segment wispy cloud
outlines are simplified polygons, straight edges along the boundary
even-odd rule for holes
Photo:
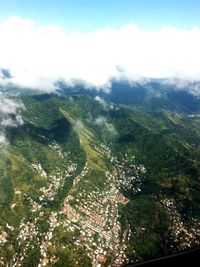
[[[6,136],[6,130],[9,128],[17,127],[21,125],[23,125],[23,120],[21,114],[20,114],[22,109],[24,109],[24,107],[22,103],[16,100],[12,99],[0,92],[0,143],[1,147],[3,145],[9,144],[8,143]]]
[[[198,27],[188,30],[183,30],[175,28],[164,27],[158,31],[142,31],[133,24],[127,25],[119,29],[106,28],[84,33],[70,32],[58,25],[38,25],[35,21],[13,17],[0,23],[0,59],[1,57],[0,68],[5,70],[9,70],[9,75],[0,75],[0,84],[6,84],[9,82],[22,86],[50,91],[55,90],[55,84],[59,79],[70,85],[81,81],[89,87],[91,86],[109,88],[111,79],[127,79],[130,81],[141,81],[145,78],[177,78],[187,80],[200,80],[200,32]]]
[[[84,131],[85,127],[81,120],[77,120],[73,128],[74,129],[76,133],[80,134]]]
[[[116,129],[113,124],[108,122],[106,118],[107,117],[101,116],[100,116],[96,118],[94,122],[95,122],[95,124],[101,127],[105,127],[107,130],[108,131],[113,135],[114,135],[114,136],[118,134]]]
[[[96,96],[95,99],[98,103],[102,105],[104,109],[108,109],[109,107],[108,103],[102,98],[100,96]]]
[[[183,79],[177,78],[171,78],[169,79],[163,80],[162,83],[163,85],[172,86],[174,89],[179,90],[183,90],[188,91],[192,94],[197,97],[200,97],[200,82],[198,81],[193,80],[189,80],[182,78]]]
[[[0,146],[8,144],[7,143],[7,139],[6,141],[5,133],[4,135],[1,131],[0,134]]]

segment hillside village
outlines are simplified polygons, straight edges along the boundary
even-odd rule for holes
[[[53,134],[51,129],[36,130],[40,125],[38,117],[34,115],[33,124],[28,118],[29,128],[24,130],[24,138],[28,139],[25,146],[21,140],[14,144],[14,149],[19,148],[17,152],[9,163],[14,173],[25,168],[22,181],[13,181],[13,196],[9,202],[8,213],[11,219],[20,211],[19,221],[13,222],[4,220],[0,226],[0,266],[25,267],[30,259],[34,261],[33,265],[38,267],[59,265],[62,259],[75,255],[76,262],[73,261],[73,266],[81,266],[81,254],[88,261],[86,266],[101,267],[119,267],[131,262],[136,262],[143,259],[138,252],[138,248],[146,246],[146,237],[156,242],[160,237],[154,229],[150,221],[143,217],[143,210],[149,217],[154,211],[155,219],[154,223],[160,223],[163,217],[169,219],[168,237],[167,244],[173,252],[187,249],[200,244],[200,224],[197,216],[186,222],[174,198],[154,190],[158,188],[166,193],[173,188],[173,179],[166,177],[170,169],[161,169],[164,178],[155,179],[148,176],[150,169],[147,162],[152,160],[148,151],[156,146],[155,142],[148,144],[146,152],[148,157],[146,162],[138,158],[137,147],[133,150],[129,149],[119,149],[120,145],[114,146],[111,141],[113,137],[105,138],[108,133],[104,131],[102,140],[96,138],[95,132],[97,125],[87,126],[79,120],[78,127],[76,120],[66,112],[62,111],[58,117],[70,122],[66,131],[72,131],[69,143],[65,139],[59,142]],[[153,155],[157,160],[161,156],[166,155],[162,163],[170,158],[170,164],[176,159],[176,163],[183,162],[184,158],[179,155],[175,158],[169,156],[172,150],[167,147],[166,151],[154,150],[162,153]],[[132,207],[136,215],[141,215],[140,221],[136,219],[134,223],[128,217],[129,211],[125,210],[126,207]],[[184,143],[184,147],[194,149],[198,148],[198,144],[193,140]],[[64,127],[56,117],[56,123],[51,122],[56,133],[57,127]],[[137,137],[141,141],[140,136],[145,130],[141,127]],[[142,236],[143,243],[138,245],[136,240]],[[26,136],[30,133],[35,136],[32,141]],[[29,181],[29,175],[35,183],[32,187]],[[47,158],[51,160],[50,168],[46,162]],[[138,203],[142,204],[141,213]],[[73,140],[73,149],[69,146]],[[123,215],[127,219],[124,224]],[[43,132],[49,137],[39,133]],[[148,205],[148,200],[153,201]],[[148,132],[148,136],[154,135]],[[30,145],[29,150],[25,148]],[[155,184],[151,183],[152,179]]]
[[[20,225],[17,239],[21,252],[19,256],[16,252],[11,261],[12,266],[23,266],[23,262],[26,257],[28,251],[36,246],[40,248],[41,259],[39,266],[44,266],[56,259],[48,258],[48,247],[53,245],[51,241],[53,237],[55,229],[62,226],[63,231],[79,232],[78,237],[74,238],[74,246],[77,247],[81,246],[85,249],[92,262],[93,266],[100,266],[107,261],[107,255],[112,256],[113,266],[120,266],[127,261],[125,250],[126,250],[126,243],[129,239],[131,234],[130,230],[125,232],[121,239],[121,227],[119,221],[118,204],[127,204],[128,200],[119,192],[122,187],[129,189],[133,186],[133,182],[138,178],[137,189],[135,186],[135,192],[140,192],[141,179],[138,175],[138,170],[145,172],[144,166],[137,167],[133,164],[127,171],[126,166],[128,159],[127,154],[121,164],[116,157],[112,156],[111,150],[103,144],[97,149],[102,153],[112,162],[113,172],[106,171],[105,176],[104,191],[97,188],[93,191],[80,190],[79,183],[82,181],[87,183],[88,175],[90,171],[87,163],[80,174],[74,179],[72,188],[62,204],[61,210],[49,213],[47,222],[48,228],[48,232],[41,232],[39,228],[42,220],[46,219],[46,212],[45,207],[48,201],[53,201],[55,196],[60,188],[64,185],[66,179],[76,171],[76,164],[71,162],[68,155],[62,151],[58,144],[53,143],[50,147],[58,152],[59,157],[65,158],[68,163],[67,169],[63,171],[56,169],[56,176],[49,176],[43,169],[40,163],[31,165],[39,175],[43,176],[49,180],[49,184],[47,188],[41,188],[38,201],[33,200],[30,196],[24,194],[23,197],[30,205],[33,217],[31,221],[22,221]],[[0,243],[2,247],[7,242],[8,236],[12,232],[17,230],[7,225],[7,231],[2,231]],[[125,173],[131,173],[131,168],[135,172],[136,176],[130,177]],[[19,190],[16,194],[22,194]]]
[[[40,195],[37,201],[25,194],[23,196],[29,204],[31,208],[32,217],[30,221],[24,220],[20,223],[19,230],[7,224],[3,230],[1,227],[0,243],[1,249],[9,241],[9,236],[14,232],[18,232],[16,240],[20,249],[20,255],[16,251],[10,261],[11,266],[15,267],[22,266],[27,256],[27,252],[38,247],[40,255],[40,262],[38,267],[47,266],[51,263],[56,262],[57,258],[49,253],[49,248],[56,246],[54,240],[54,236],[56,229],[62,229],[63,232],[71,232],[73,237],[72,242],[62,248],[73,245],[74,249],[83,248],[86,252],[94,267],[106,266],[109,257],[111,260],[111,266],[121,266],[129,262],[126,253],[127,245],[132,233],[130,229],[122,232],[119,217],[118,206],[127,204],[129,200],[123,196],[122,190],[131,190],[136,194],[141,192],[143,180],[145,176],[146,170],[143,165],[136,165],[134,156],[125,155],[121,160],[113,155],[111,149],[102,143],[94,148],[106,157],[111,163],[111,170],[105,172],[104,189],[102,190],[97,187],[91,191],[82,185],[89,183],[90,175],[90,170],[87,161],[81,173],[74,178],[72,187],[58,211],[47,212],[45,208],[49,201],[53,201],[59,189],[63,187],[66,180],[76,171],[77,165],[70,160],[70,155],[63,152],[59,145],[55,144],[50,147],[58,152],[59,157],[66,158],[68,165],[64,171],[57,169],[55,176],[49,176],[43,169],[41,163],[31,165],[37,173],[49,179],[49,185],[40,189]],[[198,235],[200,237],[200,231],[196,232],[197,224],[191,232],[187,230],[181,220],[172,200],[165,199],[162,202],[167,208],[172,220],[172,234],[173,242],[177,242],[177,239],[184,238],[180,249],[188,248]],[[47,225],[45,230],[41,230],[41,224],[45,219]],[[3,266],[3,258],[0,258],[0,262]],[[20,190],[14,193],[20,195]],[[15,208],[15,202],[12,207]]]

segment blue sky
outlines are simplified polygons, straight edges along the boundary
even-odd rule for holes
[[[86,31],[104,27],[118,27],[130,23],[136,23],[141,29],[148,30],[156,30],[164,26],[171,26],[188,29],[195,25],[200,26],[200,0],[169,0],[165,1],[157,0],[103,0],[96,1],[92,0],[0,0],[0,19],[1,21],[11,16],[17,16],[35,20],[40,23],[53,23],[62,25],[75,30]]]
[[[167,78],[173,80],[180,80],[179,86],[185,85],[189,81],[200,81],[200,0],[118,0],[5,0],[0,0],[0,68],[9,70],[12,78],[6,79],[0,74],[0,86],[11,83],[27,88],[41,89],[49,91],[55,90],[55,84],[59,79],[72,86],[76,81],[82,81],[89,87],[108,88],[112,79],[126,79],[130,81],[141,81],[145,78]]]

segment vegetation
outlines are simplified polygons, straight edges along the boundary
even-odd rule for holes
[[[89,193],[97,189],[103,192],[106,181],[105,173],[112,170],[112,163],[101,151],[96,149],[102,143],[110,147],[114,155],[121,159],[126,154],[135,155],[136,164],[143,164],[146,169],[141,191],[136,194],[129,190],[119,189],[128,201],[124,204],[119,206],[122,233],[130,229],[131,237],[127,244],[127,254],[129,259],[137,259],[141,260],[174,252],[181,243],[178,239],[176,247],[171,247],[171,232],[172,218],[167,207],[163,204],[165,199],[172,199],[183,222],[188,226],[194,219],[200,221],[199,211],[200,205],[200,198],[199,194],[200,186],[200,120],[198,116],[191,117],[159,109],[147,112],[135,107],[122,106],[110,103],[102,104],[97,101],[91,96],[78,93],[62,96],[46,95],[20,96],[26,108],[22,113],[24,124],[17,128],[11,128],[7,130],[9,144],[5,151],[0,152],[0,235],[3,230],[9,233],[9,240],[1,249],[0,258],[7,262],[13,259],[14,252],[21,253],[19,243],[14,241],[20,231],[19,226],[24,222],[33,222],[37,216],[36,224],[41,239],[47,233],[50,224],[49,219],[52,214],[62,208],[63,202],[72,188],[74,179],[80,175],[87,162],[89,171],[79,184],[79,188]],[[47,266],[91,266],[91,261],[83,248],[77,248],[72,241],[74,236],[69,232],[63,231],[62,227],[58,227],[53,230],[53,236],[48,251],[48,255],[52,260]],[[27,255],[23,262],[23,266],[38,266],[41,257],[37,238],[32,249],[26,251]],[[76,208],[76,192],[72,201],[72,207]],[[44,194],[41,200],[41,188],[46,188]],[[145,92],[141,92],[138,97],[138,102]],[[35,202],[42,207],[37,211]],[[55,187],[52,195],[47,195]],[[199,236],[192,245],[197,244]],[[169,105],[169,98],[166,103],[161,105]],[[74,235],[81,236],[78,231]],[[41,211],[43,215],[39,220]],[[63,178],[58,181],[53,179]],[[112,260],[111,254],[108,259]]]

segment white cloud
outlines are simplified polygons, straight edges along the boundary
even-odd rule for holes
[[[118,134],[116,129],[113,124],[109,123],[108,123],[106,118],[102,116],[100,116],[96,118],[94,122],[95,122],[95,124],[101,127],[105,127],[112,135],[116,135]]]
[[[99,96],[96,96],[95,99],[98,103],[102,105],[104,109],[107,109],[108,108],[108,104],[107,103],[104,99]]]
[[[23,105],[21,102],[20,102],[10,98],[6,96],[2,93],[0,91],[0,115],[4,115],[15,114],[20,110],[25,107]]]
[[[23,120],[20,113],[23,108],[24,110],[24,107],[22,103],[16,100],[12,99],[0,92],[0,146],[5,145],[9,142],[7,142],[6,133],[6,129],[9,128],[17,127],[21,125],[23,125]]]
[[[85,127],[81,120],[77,120],[73,128],[78,134],[80,134],[84,131]]]
[[[200,85],[199,81],[182,79],[178,78],[169,78],[171,79],[163,80],[162,83],[163,85],[167,85],[172,86],[177,90],[183,90],[188,91],[194,95],[195,96],[199,98],[200,96]]]
[[[17,114],[14,119],[9,117],[3,118],[1,122],[1,126],[5,128],[10,128],[8,127],[13,128],[14,126],[14,128],[19,126],[22,125],[23,125],[23,121],[22,117],[18,114]]]
[[[55,82],[60,79],[71,85],[76,81],[82,81],[88,86],[104,87],[109,88],[111,78],[120,79],[125,78],[131,81],[141,81],[145,78],[177,78],[187,80],[200,80],[200,32],[198,27],[188,30],[165,27],[157,31],[142,31],[134,25],[130,24],[118,29],[114,29],[108,28],[84,33],[70,32],[66,30],[58,25],[38,25],[36,22],[15,17],[12,17],[0,23],[0,68],[10,69],[12,79],[3,78],[0,74],[0,84],[5,84],[9,81],[21,86],[43,89],[47,91],[55,90]]]
[[[101,116],[97,117],[95,120],[95,124],[97,124],[99,126],[103,126],[107,123],[107,119],[105,117]]]
[[[3,144],[3,146],[7,144],[7,141],[5,135],[2,133],[0,133],[0,148]]]

